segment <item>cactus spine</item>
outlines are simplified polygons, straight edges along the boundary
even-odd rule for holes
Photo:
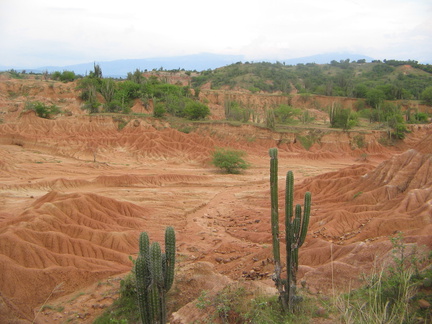
[[[288,171],[286,179],[285,206],[285,224],[286,258],[286,265],[287,279],[281,279],[282,268],[280,258],[279,235],[278,187],[278,152],[276,148],[269,149],[270,161],[271,216],[273,252],[275,263],[275,271],[273,279],[278,290],[284,311],[292,311],[294,303],[297,301],[296,292],[296,276],[298,268],[298,250],[303,244],[306,237],[310,216],[311,196],[311,192],[306,192],[304,199],[304,209],[302,214],[302,207],[298,203],[293,209],[294,191],[294,177],[292,171]]]
[[[167,319],[166,304],[166,294],[172,286],[174,279],[175,251],[175,230],[171,227],[167,227],[165,233],[165,253],[162,253],[159,243],[155,242],[150,245],[148,234],[145,232],[141,233],[139,241],[139,254],[135,264],[136,282],[139,309],[142,324],[166,323]]]

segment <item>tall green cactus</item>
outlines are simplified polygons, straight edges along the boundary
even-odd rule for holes
[[[166,323],[167,319],[166,304],[166,294],[172,286],[174,279],[175,251],[175,230],[171,227],[167,227],[165,233],[165,253],[162,254],[159,243],[155,242],[150,245],[148,234],[145,232],[141,233],[139,241],[139,254],[135,264],[136,282],[139,309],[140,313],[141,321],[144,324]]]
[[[298,250],[303,244],[306,237],[310,216],[311,196],[311,192],[306,192],[304,199],[304,206],[303,215],[301,205],[296,205],[293,214],[294,186],[294,177],[292,171],[288,171],[286,179],[285,206],[285,230],[286,252],[286,279],[281,279],[282,268],[280,259],[279,234],[279,218],[278,195],[278,151],[275,147],[269,150],[270,160],[271,217],[272,240],[273,246],[273,254],[275,262],[275,271],[273,279],[280,295],[280,300],[285,311],[292,311],[294,303],[297,299],[296,295],[296,276],[298,268]]]

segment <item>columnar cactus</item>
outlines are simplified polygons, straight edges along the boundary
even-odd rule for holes
[[[279,234],[279,218],[278,195],[278,159],[277,154],[278,152],[276,148],[269,149],[270,161],[270,177],[271,199],[271,224],[272,232],[273,254],[275,262],[275,271],[273,279],[279,292],[282,305],[285,311],[292,311],[296,298],[296,276],[298,268],[298,250],[304,243],[309,223],[311,200],[311,192],[306,192],[304,200],[304,205],[303,216],[301,204],[296,205],[294,215],[293,211],[294,183],[294,177],[292,171],[288,171],[286,181],[285,204],[285,230],[286,252],[286,279],[281,279],[282,268],[280,259]]]
[[[141,233],[139,241],[139,254],[135,264],[136,282],[139,309],[140,313],[141,321],[144,324],[166,323],[167,318],[166,305],[166,294],[172,286],[174,278],[175,252],[175,230],[171,227],[167,227],[165,233],[165,253],[162,254],[159,243],[155,242],[150,245],[148,234],[145,232]]]

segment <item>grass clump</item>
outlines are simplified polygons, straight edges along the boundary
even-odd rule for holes
[[[276,295],[269,296],[249,289],[240,283],[228,285],[214,295],[204,290],[197,300],[196,307],[206,315],[195,324],[208,323],[225,323],[223,324],[240,323],[269,324],[292,323],[307,323],[311,322],[313,317],[319,316],[317,310],[319,308],[315,299],[304,296],[302,303],[298,304],[292,313],[284,312],[280,303]]]
[[[427,298],[421,291],[421,288],[431,275],[432,270],[430,266],[428,270],[421,272],[420,269],[425,262],[430,262],[431,256],[427,257],[419,257],[415,246],[410,252],[407,247],[403,242],[403,237],[400,233],[398,236],[391,238],[393,249],[392,254],[393,260],[393,264],[386,268],[380,270],[376,270],[370,275],[364,277],[365,285],[361,288],[344,295],[339,296],[336,300],[337,307],[344,323],[358,323],[362,324],[371,323],[429,323],[432,319],[430,313],[418,307],[418,299]],[[429,300],[431,299],[430,292],[429,295]]]
[[[133,323],[139,323],[139,312],[137,304],[137,297],[135,279],[135,274],[131,271],[120,283],[120,295],[108,309],[99,317],[94,321],[94,324]]]

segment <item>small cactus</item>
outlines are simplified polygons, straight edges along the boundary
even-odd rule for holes
[[[278,195],[278,152],[276,148],[269,149],[270,161],[270,181],[271,203],[271,225],[273,249],[273,254],[275,262],[275,271],[273,279],[279,292],[282,305],[285,311],[292,311],[294,303],[298,299],[295,294],[296,292],[296,276],[298,268],[298,250],[303,244],[306,237],[310,216],[311,196],[311,192],[306,192],[304,200],[304,206],[303,215],[301,205],[296,205],[293,211],[294,183],[294,177],[292,171],[288,171],[286,179],[285,206],[285,224],[286,258],[286,263],[287,279],[281,279],[282,268],[280,259],[279,218]]]
[[[167,227],[165,233],[165,253],[162,254],[159,243],[155,242],[150,245],[148,234],[145,232],[141,233],[139,241],[139,254],[135,264],[137,294],[139,310],[142,324],[166,323],[167,319],[166,304],[166,294],[172,286],[174,279],[175,251],[175,230],[171,227]]]

